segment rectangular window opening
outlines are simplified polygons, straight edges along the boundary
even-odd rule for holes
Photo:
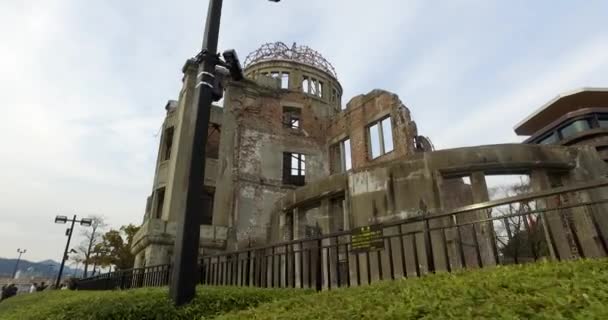
[[[382,126],[382,130],[384,146],[384,153],[387,153],[393,151],[394,146],[393,145],[392,128],[391,119],[392,118],[388,117],[381,122]]]
[[[284,152],[283,155],[283,182],[286,184],[300,186],[305,184],[305,173],[306,167],[305,163],[306,159],[304,154]]]
[[[347,138],[331,146],[330,152],[331,162],[330,166],[332,174],[335,173],[340,173],[348,171],[352,168],[351,151],[350,140],[351,139]]]
[[[207,210],[202,216],[202,219],[201,224],[206,225],[212,225],[213,210],[214,204],[214,191],[210,191],[206,190],[203,194],[203,202]]]
[[[311,79],[310,84],[310,88],[309,93],[313,95],[318,95],[318,92],[317,87],[318,83],[316,79]]]
[[[163,187],[156,190],[156,212],[155,216],[157,219],[161,219],[163,210],[165,194],[165,187]]]
[[[323,97],[323,82],[319,81],[318,84],[318,95],[319,97]]]
[[[392,131],[391,117],[389,116],[378,121],[368,126],[368,132],[369,150],[371,158],[374,159],[380,156],[390,152],[394,150],[393,136]]]
[[[344,167],[345,171],[351,170],[352,168],[351,148],[350,143],[350,139],[347,139],[342,142],[342,149],[344,150],[343,155],[344,153]]]
[[[281,88],[284,89],[288,89],[289,87],[289,73],[285,72],[281,74]]]
[[[165,130],[163,148],[164,148],[163,157],[162,161],[168,160],[170,159],[172,148],[174,132],[174,128],[170,127]]]
[[[308,77],[304,76],[302,82],[302,90],[304,93],[308,93],[309,91],[309,86],[310,86]]]
[[[300,108],[292,107],[285,106],[284,108],[283,106],[283,126],[286,128],[299,129],[301,126],[301,110]]]
[[[382,154],[381,149],[380,133],[378,124],[373,124],[369,129],[370,140],[371,148],[371,154],[372,158],[376,158],[380,156]]]

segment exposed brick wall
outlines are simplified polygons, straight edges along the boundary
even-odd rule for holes
[[[348,104],[346,110],[336,115],[329,125],[328,130],[328,145],[331,145],[347,137],[351,139],[352,163],[354,169],[414,154],[413,140],[417,133],[416,124],[411,119],[410,113],[406,106],[401,102],[397,95],[381,90],[374,90],[367,94],[354,97]],[[394,150],[375,159],[371,159],[367,135],[368,125],[388,115],[391,116]]]

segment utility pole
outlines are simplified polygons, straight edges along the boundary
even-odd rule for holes
[[[172,272],[172,280],[170,286],[170,295],[176,305],[182,305],[192,300],[195,294],[200,232],[201,216],[206,211],[203,201],[203,184],[204,178],[208,124],[210,116],[210,108],[213,100],[212,93],[215,75],[216,57],[218,38],[219,34],[222,0],[210,0],[208,10],[201,56],[202,63],[199,67],[196,87],[197,89],[192,106],[198,108],[195,112],[196,116],[188,182],[185,211],[178,224],[175,247],[175,259]]]
[[[215,66],[219,65],[226,66],[226,64],[221,62],[217,53],[217,49],[223,0],[209,0],[207,16],[201,53],[196,57],[199,64],[195,96],[193,100],[192,106],[196,115],[193,139],[191,149],[190,169],[187,187],[185,213],[178,219],[175,247],[175,255],[169,293],[175,304],[179,306],[189,302],[194,298],[198,273],[197,266],[199,249],[201,216],[208,214],[204,198],[204,183],[207,136],[211,105],[214,100],[214,89],[217,93],[219,83],[216,78]],[[231,74],[237,73],[241,69],[232,64]],[[234,51],[229,62],[239,61]],[[268,0],[274,2],[278,2],[281,0]]]
[[[71,219],[71,224],[70,228],[66,230],[66,236],[68,237],[63,255],[61,264],[58,273],[55,285],[56,288],[59,288],[60,283],[65,263],[68,258],[68,251],[75,223],[78,222],[83,226],[90,226],[93,220],[86,218],[79,220],[77,220],[77,215],[74,215],[72,221]],[[56,216],[55,223],[65,224],[67,221],[67,216]]]
[[[18,258],[15,264],[14,270],[12,276],[13,280],[15,278],[18,267],[22,254],[26,253],[27,249],[22,249],[18,248],[17,251],[19,253]]]

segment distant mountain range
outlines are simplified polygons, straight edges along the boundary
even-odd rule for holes
[[[38,277],[55,278],[60,267],[60,263],[50,259],[38,262],[33,262],[21,259],[19,263],[18,269],[20,277]],[[0,277],[11,277],[13,273],[17,259],[10,259],[0,258]],[[64,276],[71,276],[76,275],[81,277],[83,273],[83,269],[81,268],[76,269],[69,267],[66,262],[63,273]]]

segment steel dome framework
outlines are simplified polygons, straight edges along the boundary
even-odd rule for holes
[[[259,48],[248,55],[244,62],[245,69],[246,68],[260,62],[274,60],[280,60],[293,61],[314,67],[322,70],[328,73],[337,79],[337,74],[332,64],[328,61],[318,52],[307,46],[299,46],[294,42],[290,48],[282,42],[276,42],[274,43],[268,43],[264,44]]]

